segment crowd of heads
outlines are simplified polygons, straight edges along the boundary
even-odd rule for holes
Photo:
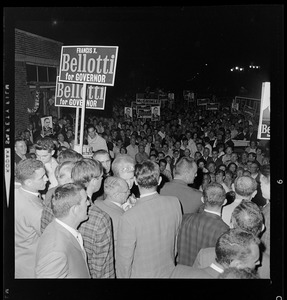
[[[236,197],[244,200],[235,208],[231,219],[232,229],[221,235],[216,244],[216,261],[226,268],[220,278],[257,278],[251,271],[259,262],[259,238],[264,228],[263,215],[257,205],[250,201],[258,192],[258,185],[262,185],[262,195],[270,201],[270,163],[268,143],[263,145],[256,140],[250,140],[250,145],[244,149],[238,149],[227,142],[237,138],[234,131],[238,134],[244,131],[249,132],[249,122],[245,119],[232,118],[228,115],[208,113],[175,113],[169,112],[165,121],[163,109],[160,121],[154,123],[110,118],[88,118],[85,124],[84,144],[89,145],[89,139],[93,139],[98,135],[104,137],[108,150],[103,149],[95,150],[89,158],[74,150],[74,129],[71,122],[53,117],[54,135],[44,137],[35,135],[32,143],[29,134],[24,129],[23,136],[15,138],[15,153],[23,159],[16,166],[16,179],[23,185],[29,186],[32,180],[36,190],[43,191],[48,180],[45,170],[45,165],[50,162],[52,157],[58,162],[54,172],[58,185],[53,193],[52,208],[55,216],[60,218],[65,217],[72,206],[78,204],[81,208],[81,221],[85,220],[88,205],[87,195],[95,193],[102,187],[105,199],[110,199],[122,205],[126,202],[133,188],[138,187],[140,191],[147,190],[158,191],[164,177],[167,182],[176,179],[184,181],[189,186],[202,191],[204,207],[221,209],[227,202],[232,202]],[[137,147],[137,152],[146,157],[139,164],[130,152],[129,147]]]

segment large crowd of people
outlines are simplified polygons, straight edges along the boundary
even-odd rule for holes
[[[29,126],[17,133],[15,143],[15,278],[240,278],[253,279],[270,278],[270,156],[269,141],[257,140],[257,124],[249,117],[243,114],[233,114],[228,111],[209,111],[189,109],[178,111],[162,107],[159,121],[138,118],[128,119],[118,114],[114,118],[98,117],[91,114],[87,115],[84,123],[83,146],[81,154],[74,150],[75,140],[79,143],[79,136],[75,138],[75,125],[70,115],[65,115],[60,118],[53,116],[53,130],[47,133],[42,130],[39,114],[35,114],[30,120]],[[237,146],[237,141],[245,141],[244,146]]]

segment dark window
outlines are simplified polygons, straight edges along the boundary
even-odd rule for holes
[[[39,80],[37,81],[42,82],[48,82],[47,73],[47,67],[39,66],[38,67],[38,74],[39,78],[38,78]]]
[[[48,67],[48,72],[49,80],[47,81],[52,82],[56,82],[57,70],[55,67]]]
[[[34,81],[36,82],[37,80],[37,69],[36,65],[34,65],[26,64],[27,77],[27,81],[29,82]]]

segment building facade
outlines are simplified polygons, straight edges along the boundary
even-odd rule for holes
[[[53,100],[55,94],[56,82],[56,78],[59,72],[61,49],[63,43],[24,31],[23,30],[15,29],[15,113],[15,134],[27,127],[31,118],[35,114],[40,116],[49,115],[59,116],[60,112],[59,107],[55,107]],[[36,101],[36,93],[39,101]]]

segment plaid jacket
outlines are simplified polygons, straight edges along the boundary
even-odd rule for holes
[[[114,253],[112,227],[110,216],[92,203],[88,211],[89,219],[81,224],[78,230],[82,234],[84,245],[86,251],[89,269],[92,278],[115,278]],[[42,234],[46,227],[54,218],[50,203],[48,204],[43,209],[41,220],[41,230]]]
[[[178,239],[178,263],[184,265],[193,266],[194,261],[200,249],[210,247],[214,247],[217,241],[218,237],[229,229],[228,225],[224,223],[220,216],[204,211],[200,213],[197,213],[184,215],[181,227],[179,232]]]

